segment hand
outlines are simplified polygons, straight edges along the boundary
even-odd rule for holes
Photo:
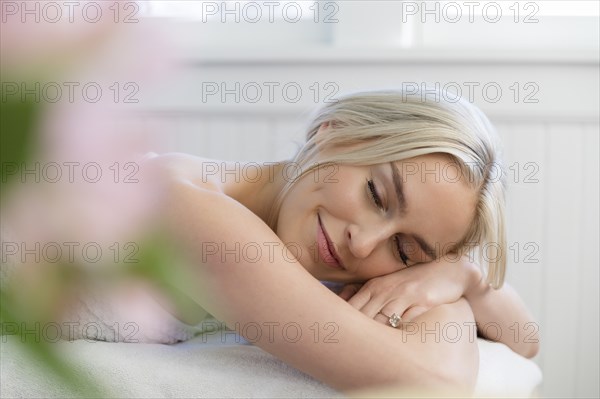
[[[432,262],[418,265],[389,274],[371,279],[364,284],[348,284],[338,295],[366,315],[384,324],[388,324],[388,318],[380,313],[390,316],[394,313],[399,314],[404,322],[410,321],[434,307],[444,304],[455,302],[462,297],[477,280],[478,267],[464,257],[458,260],[454,258],[441,258]]]

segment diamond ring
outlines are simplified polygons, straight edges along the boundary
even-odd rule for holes
[[[380,311],[379,313],[388,318],[388,321],[391,326],[395,328],[398,327],[398,326],[402,321],[401,317],[398,314],[394,313],[390,316],[387,315]]]

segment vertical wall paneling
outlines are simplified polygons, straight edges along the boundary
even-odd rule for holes
[[[210,135],[208,131],[206,120],[203,118],[199,118],[192,115],[186,115],[175,119],[171,118],[176,129],[177,139],[177,145],[176,150],[189,153],[198,156],[204,156],[210,147]]]
[[[582,155],[583,163],[582,168],[583,183],[580,189],[581,195],[580,202],[583,215],[583,221],[581,225],[581,244],[579,248],[581,254],[579,268],[579,279],[578,306],[579,322],[576,328],[578,337],[576,344],[577,362],[575,370],[575,380],[576,386],[575,397],[597,397],[599,390],[599,377],[600,373],[598,356],[600,331],[599,324],[598,305],[600,301],[598,286],[600,279],[599,267],[600,263],[599,248],[600,237],[598,223],[600,219],[599,209],[600,205],[598,172],[600,169],[598,152],[600,147],[598,125],[585,124]]]
[[[582,174],[583,132],[580,124],[562,123],[549,125],[547,130],[548,150],[546,193],[546,236],[544,248],[545,257],[548,261],[544,266],[545,305],[543,323],[540,334],[545,349],[543,365],[548,374],[544,382],[543,392],[558,396],[570,396],[575,390],[575,374],[569,371],[575,370],[576,358],[576,344],[579,338],[578,325],[578,310],[579,302],[577,296],[582,257],[581,238],[581,226],[583,213],[579,199],[583,182]]]
[[[296,117],[280,117],[275,119],[273,127],[274,131],[273,141],[275,152],[275,159],[278,160],[292,158],[297,152],[304,140],[305,121],[302,120]]]
[[[210,117],[208,124],[208,131],[211,138],[211,145],[208,152],[208,157],[230,161],[238,160],[243,154],[243,149],[237,142],[239,133],[243,127],[238,123],[239,117],[234,115],[218,118]]]
[[[237,136],[239,145],[244,149],[239,160],[249,162],[257,162],[272,161],[271,157],[272,151],[270,140],[269,123],[267,118],[244,117],[241,123]]]
[[[170,118],[163,115],[147,115],[145,118],[144,128],[148,137],[161,152],[170,152],[177,151],[181,144],[177,144],[177,135],[176,133],[177,127],[175,123],[177,119]]]
[[[544,304],[542,296],[543,272],[546,260],[542,259],[544,231],[544,216],[543,212],[545,175],[545,138],[544,125],[537,123],[515,123],[498,125],[498,130],[504,145],[504,159],[507,184],[507,234],[508,238],[507,265],[507,280],[520,294],[531,310],[536,320],[540,321]],[[524,326],[520,326],[518,340],[522,339],[532,330],[523,330]],[[505,333],[514,334],[513,330]]]

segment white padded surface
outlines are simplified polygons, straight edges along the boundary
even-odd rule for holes
[[[222,334],[200,335],[186,342],[173,345],[94,342],[82,340],[56,343],[62,354],[73,362],[77,373],[89,375],[103,387],[109,397],[131,398],[220,397],[345,397],[336,391],[291,367],[259,348],[251,345],[231,332],[224,338]],[[534,362],[517,355],[504,345],[479,339],[480,355],[480,372],[475,396],[531,396],[542,377],[540,370]],[[37,365],[24,353],[16,336],[2,336],[1,340],[0,369],[0,396],[4,398],[15,397],[39,397],[52,398],[79,397],[78,393],[70,391]]]

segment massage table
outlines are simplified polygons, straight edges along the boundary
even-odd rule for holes
[[[107,397],[130,398],[299,398],[342,398],[346,396],[283,362],[258,347],[251,344],[234,331],[210,329],[187,341],[170,345],[146,343],[120,343],[85,340],[61,341],[53,344],[62,357],[72,363],[75,374],[86,376],[95,381]],[[537,395],[537,389],[542,380],[542,374],[536,363],[513,352],[504,344],[492,342],[478,338],[480,357],[479,373],[474,397],[531,397]],[[18,335],[5,335],[1,338],[0,369],[0,398],[58,398],[81,397],[81,392],[73,391],[42,367],[23,347]],[[390,397],[388,391],[384,397]]]

